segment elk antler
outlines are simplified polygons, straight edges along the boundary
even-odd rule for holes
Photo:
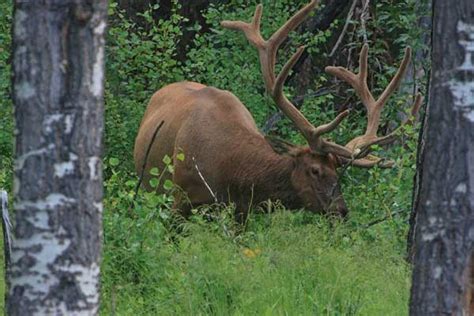
[[[351,84],[367,109],[368,122],[366,131],[364,135],[356,137],[344,146],[325,140],[320,136],[335,129],[348,114],[348,110],[341,113],[331,122],[315,128],[304,116],[287,98],[283,92],[283,86],[292,68],[301,56],[304,50],[304,46],[298,48],[294,54],[284,66],[279,75],[275,76],[276,57],[278,49],[290,32],[296,28],[309,14],[317,4],[317,0],[313,0],[300,10],[266,41],[262,38],[260,28],[263,5],[257,5],[253,19],[250,23],[239,21],[224,21],[220,24],[226,28],[242,31],[250,43],[258,50],[262,74],[267,92],[274,100],[279,109],[292,121],[305,138],[313,151],[321,153],[332,153],[341,157],[343,161],[350,161],[354,166],[365,167],[372,167],[376,165],[383,167],[391,167],[393,162],[370,155],[370,146],[377,144],[386,144],[395,141],[398,129],[384,137],[377,137],[377,132],[380,121],[380,116],[382,109],[389,97],[398,86],[410,61],[411,49],[407,48],[404,59],[397,73],[378,100],[374,99],[367,85],[367,68],[368,46],[364,45],[360,55],[360,71],[357,75],[342,67],[326,67],[326,71]],[[417,95],[416,100],[412,108],[412,116],[416,115],[422,101],[421,95]],[[410,117],[404,124],[412,122]]]
[[[264,40],[260,32],[260,25],[263,7],[261,4],[257,6],[254,16],[251,22],[247,23],[240,21],[224,21],[220,24],[226,28],[242,31],[245,35],[250,43],[258,50],[262,74],[267,92],[274,100],[279,109],[292,121],[308,142],[311,150],[321,153],[331,153],[349,158],[352,157],[352,152],[343,146],[337,144],[326,140],[321,137],[324,134],[334,130],[349,113],[349,111],[345,111],[341,113],[331,122],[315,128],[304,116],[287,98],[283,92],[283,87],[291,69],[301,56],[304,50],[304,46],[298,48],[296,52],[285,65],[279,75],[275,77],[275,68],[277,51],[290,32],[296,28],[309,14],[313,10],[317,4],[318,0],[313,0],[301,9],[292,17],[277,31],[268,40]]]
[[[384,145],[392,142],[397,138],[398,129],[385,136],[378,137],[377,132],[380,122],[381,111],[391,95],[398,87],[402,79],[411,58],[411,48],[406,48],[405,55],[397,72],[389,84],[379,98],[376,101],[368,87],[367,81],[368,69],[368,46],[366,43],[361,50],[359,62],[359,73],[355,74],[342,67],[334,67],[330,66],[325,68],[326,72],[335,76],[348,83],[352,86],[366,108],[367,112],[367,126],[365,134],[354,138],[345,145],[347,149],[354,153],[353,157],[359,158],[353,161],[353,165],[363,167],[371,167],[379,163],[383,160],[369,154],[369,147],[376,144]],[[417,113],[423,100],[422,96],[418,94],[412,107],[411,116],[402,125],[413,122],[412,119]],[[391,167],[393,162],[386,162],[381,166]]]

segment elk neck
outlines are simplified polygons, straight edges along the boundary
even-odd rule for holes
[[[291,177],[294,166],[294,158],[288,155],[277,154],[263,137],[257,137],[248,142],[241,145],[237,155],[233,161],[232,169],[233,173],[230,178],[233,182],[229,187],[233,189],[240,194],[248,194],[251,198],[253,203],[257,204],[269,199],[274,200],[280,200],[286,207],[295,208],[300,206],[299,199],[291,183]]]

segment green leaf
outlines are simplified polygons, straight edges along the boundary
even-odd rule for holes
[[[157,188],[159,184],[159,180],[155,178],[151,179],[149,182],[151,187],[153,188]]]
[[[109,164],[112,166],[118,166],[119,164],[119,159],[114,157],[113,157],[109,159]]]
[[[170,190],[172,189],[174,185],[172,181],[168,179],[164,181],[163,187],[164,189],[169,191]]]
[[[163,162],[167,165],[171,164],[172,160],[171,159],[168,155],[165,155],[163,159]]]
[[[159,174],[159,169],[155,167],[154,167],[150,170],[150,174],[154,176],[158,176]]]
[[[166,213],[162,211],[159,213],[160,218],[161,218],[165,220],[169,218],[169,215]]]
[[[180,153],[178,154],[177,154],[176,158],[180,161],[184,161],[185,158],[184,153]]]

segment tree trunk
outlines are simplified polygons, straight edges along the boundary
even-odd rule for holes
[[[416,206],[417,217],[415,231],[415,255],[410,307],[410,315],[473,315],[471,294],[472,286],[472,261],[474,241],[474,66],[473,62],[474,50],[474,2],[470,0],[434,1],[433,6],[433,40],[432,67],[430,83],[430,96],[426,129],[421,165],[422,172],[419,184],[419,202]]]
[[[101,254],[102,184],[101,162],[103,121],[104,34],[106,25],[107,0],[83,1],[61,1],[55,0],[33,1],[15,0],[13,39],[13,84],[16,126],[16,154],[14,180],[15,209],[14,242],[12,249],[7,310],[9,315],[92,315],[98,313],[99,301],[99,270]]]

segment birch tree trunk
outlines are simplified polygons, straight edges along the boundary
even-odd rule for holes
[[[457,1],[433,1],[433,40],[432,67],[430,83],[430,97],[424,137],[424,145],[422,157],[422,172],[419,184],[419,201],[416,206],[415,249],[414,266],[410,308],[410,315],[473,315],[472,302],[472,275],[474,242],[474,54],[474,0],[459,0]]]
[[[107,0],[80,1],[47,0],[41,1],[15,0],[13,36],[13,80],[16,128],[16,151],[14,189],[15,200],[14,207],[16,216],[7,301],[8,315],[93,315],[98,313],[99,301],[99,269],[101,254],[102,175],[101,164],[103,121],[104,33],[106,26]]]

